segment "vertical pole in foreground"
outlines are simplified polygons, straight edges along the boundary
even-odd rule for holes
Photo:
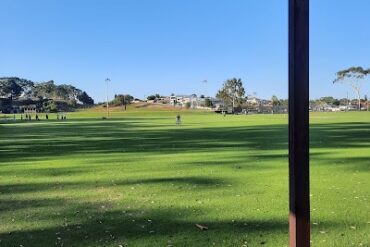
[[[289,220],[289,231],[290,247],[306,247],[310,246],[310,222],[309,189],[309,92],[309,0],[289,0],[289,205],[290,209]]]

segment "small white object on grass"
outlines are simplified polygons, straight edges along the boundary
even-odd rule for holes
[[[197,224],[195,224],[196,227],[203,231],[204,230],[208,230],[208,227],[203,225]]]

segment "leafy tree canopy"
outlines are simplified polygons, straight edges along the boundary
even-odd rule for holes
[[[280,101],[277,96],[273,95],[271,99],[273,105],[275,106],[280,105]]]
[[[365,68],[358,66],[360,67],[351,67],[347,69],[341,70],[336,73],[336,77],[333,83],[341,82],[344,83],[349,83],[352,89],[355,93],[357,97],[358,105],[358,109],[361,110],[361,92],[362,82],[365,77],[370,74],[370,68],[366,69],[363,69]]]
[[[28,80],[16,77],[2,77],[0,80],[0,96],[13,98],[17,97],[21,97],[24,99],[28,99],[33,97],[41,99],[50,99],[58,101],[66,101],[69,105],[74,106],[76,105],[78,101],[85,105],[93,105],[94,103],[93,99],[85,92],[71,85],[64,84],[56,85],[52,80],[44,82],[38,83]]]
[[[351,67],[347,69],[341,70],[336,73],[336,79],[332,82],[334,83],[342,81],[346,79],[352,78],[355,79],[362,79],[369,74],[370,74],[370,68],[368,69],[363,69],[365,68],[358,66],[360,67]]]
[[[155,100],[157,98],[156,95],[149,95],[147,98],[147,100]]]
[[[17,84],[16,80],[12,79],[7,80],[1,79],[0,80],[0,95],[2,96],[15,97],[20,96],[23,91],[21,85]]]
[[[115,94],[114,100],[113,98],[112,104],[116,106],[130,104],[134,98],[132,95],[128,94],[117,94],[116,96]]]
[[[231,104],[233,108],[238,105],[239,105],[244,101],[245,91],[242,80],[239,78],[233,78],[225,81],[222,88],[219,90],[216,96],[218,99],[222,99],[225,103],[230,105]]]
[[[213,105],[212,101],[208,98],[206,98],[205,101],[205,106],[208,107],[212,107]]]
[[[84,91],[79,95],[78,94],[77,99],[84,105],[94,105],[94,100]]]

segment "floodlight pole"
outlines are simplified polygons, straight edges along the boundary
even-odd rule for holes
[[[205,99],[206,97],[207,91],[206,93],[207,89],[206,90],[207,86],[208,80],[206,79],[202,81],[202,85],[204,86],[203,90],[204,88],[204,91],[202,90],[204,93]]]
[[[289,219],[289,231],[290,247],[310,247],[310,213],[309,190],[309,0],[289,0],[289,206],[290,210]]]
[[[107,115],[107,119],[109,116],[109,103],[108,94],[108,90],[109,82],[112,81],[108,78],[105,79],[106,85],[106,103]]]

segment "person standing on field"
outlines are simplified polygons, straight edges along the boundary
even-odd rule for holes
[[[180,114],[177,114],[176,119],[176,125],[180,125],[181,123],[181,118]]]

